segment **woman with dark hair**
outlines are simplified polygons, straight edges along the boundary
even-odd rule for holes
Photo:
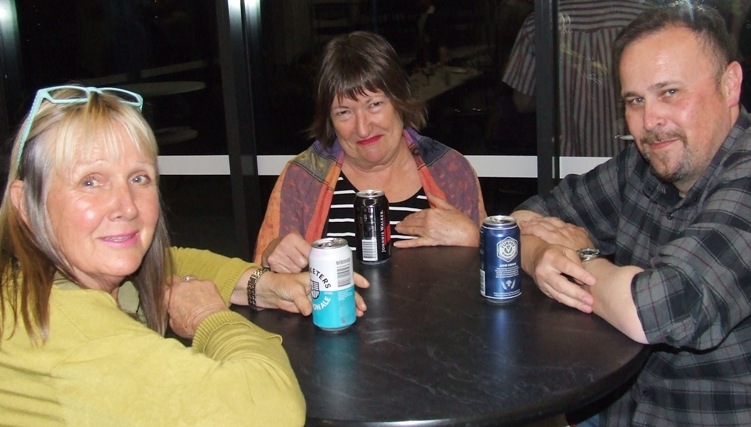
[[[227,308],[231,302],[300,311],[309,310],[307,274],[273,274],[257,265],[200,250],[170,247],[158,190],[157,147],[154,135],[140,112],[144,100],[137,94],[117,88],[97,88],[69,85],[40,90],[14,142],[7,186],[0,208],[0,379],[0,425],[78,425],[303,425],[305,417],[305,402],[278,335],[263,330]],[[192,339],[192,348],[163,336],[169,327],[183,338]],[[286,295],[302,295],[299,301]]]
[[[355,231],[353,205],[355,192],[370,189],[383,189],[390,205],[391,235],[395,246],[403,248],[440,245],[479,246],[479,225],[486,215],[479,183],[471,166],[461,153],[416,132],[426,123],[426,111],[423,103],[413,97],[406,72],[401,66],[394,48],[382,37],[368,32],[354,32],[333,38],[325,47],[317,77],[315,115],[310,131],[316,141],[311,147],[289,162],[278,179],[269,201],[265,218],[257,241],[255,260],[278,272],[298,272],[306,267],[311,242],[324,237],[345,237],[354,251]]]

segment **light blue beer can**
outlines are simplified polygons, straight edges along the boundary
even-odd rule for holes
[[[356,317],[355,292],[352,252],[346,240],[341,238],[323,238],[313,242],[309,258],[309,268],[313,309],[312,315],[314,324],[323,330],[332,331],[342,330],[354,324]]]

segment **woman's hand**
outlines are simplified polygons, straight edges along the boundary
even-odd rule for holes
[[[171,284],[166,291],[165,298],[170,319],[169,324],[172,330],[178,335],[184,338],[193,338],[198,327],[203,320],[210,315],[220,311],[228,310],[215,284],[210,281],[201,280],[188,276],[181,278],[174,275],[171,280]]]
[[[281,236],[271,241],[263,253],[262,264],[270,267],[272,271],[279,273],[300,273],[308,264],[308,257],[312,246],[298,233],[290,233],[285,236]]]
[[[433,207],[409,215],[396,226],[396,230],[400,233],[418,236],[414,239],[393,242],[395,247],[406,248],[425,246],[479,246],[479,227],[466,215],[454,207],[444,199],[428,194],[428,200]]]
[[[310,276],[308,272],[298,273],[279,273],[269,272],[262,275],[257,284],[256,291],[256,300],[258,307],[267,308],[276,308],[306,316],[310,315],[312,311]],[[356,308],[357,316],[361,317],[368,308],[360,294],[356,292]],[[356,272],[354,278],[355,285],[360,288],[369,288],[369,281]]]

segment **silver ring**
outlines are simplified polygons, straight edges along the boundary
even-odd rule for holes
[[[182,278],[183,282],[188,282],[194,279],[197,279],[197,277],[192,275],[187,275]]]

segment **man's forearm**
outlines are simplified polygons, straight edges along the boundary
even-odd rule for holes
[[[618,267],[603,258],[583,263],[585,268],[597,278],[596,284],[590,288],[594,301],[593,308],[594,312],[633,340],[644,344],[648,343],[632,297],[631,284],[634,276],[643,270],[639,267],[631,266]]]
[[[593,311],[629,337],[641,343],[647,343],[641,322],[638,316],[631,292],[631,283],[635,275],[643,270],[634,266],[618,267],[603,258],[586,262],[581,265],[596,278],[596,284],[591,287],[583,285],[586,290],[591,293],[594,299]],[[534,269],[540,255],[539,251],[543,251],[548,244],[544,239],[528,234],[521,237],[521,251],[522,267],[524,271],[534,277]],[[518,222],[542,216],[532,211],[519,210],[511,214]]]

